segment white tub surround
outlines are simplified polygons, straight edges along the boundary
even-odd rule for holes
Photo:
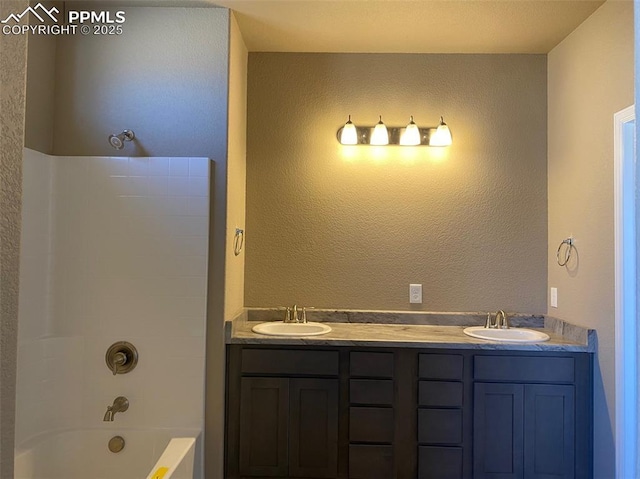
[[[165,475],[164,479],[191,479],[196,476],[183,475],[185,471],[193,471],[194,467],[195,447],[200,431],[195,429],[172,429],[151,428],[147,429],[77,429],[44,434],[34,438],[16,451],[15,464],[15,479],[143,479],[150,474],[159,457],[164,457],[172,472],[178,472],[173,476]],[[125,442],[124,448],[118,453],[109,452],[108,442],[115,435],[121,436]],[[182,436],[181,441],[174,442],[175,437]],[[171,454],[164,456],[170,450]]]
[[[24,161],[24,197],[21,266],[16,445],[19,451],[35,437],[69,428],[114,431],[120,428],[204,428],[204,373],[209,207],[209,158],[52,157],[26,149]],[[105,351],[116,341],[131,341],[139,351],[139,363],[131,373],[114,376],[105,363]],[[130,409],[116,415],[113,422],[102,421],[107,407],[118,396],[128,397]],[[135,478],[145,477],[147,469]],[[201,467],[195,477],[202,477]]]
[[[194,452],[196,439],[193,437],[181,437],[179,438],[172,438],[171,440],[147,477],[147,479],[183,479],[193,479]]]

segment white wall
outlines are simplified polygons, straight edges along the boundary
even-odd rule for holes
[[[57,282],[51,273],[55,258],[52,250],[53,242],[53,228],[52,213],[55,209],[53,190],[55,159],[26,149],[23,165],[23,225],[21,243],[21,260],[19,318],[18,363],[16,426],[16,444],[19,449],[29,438],[49,430],[81,426],[82,406],[82,363],[83,343],[81,337],[64,337],[56,336],[52,322],[54,301],[50,292]],[[52,415],[50,405],[55,405],[56,413]]]
[[[599,348],[595,364],[594,387],[594,478],[613,478],[615,465],[614,428],[615,421],[614,316],[614,197],[613,114],[634,102],[633,2],[629,1],[610,1],[601,7],[548,55],[548,286],[558,288],[558,308],[548,308],[549,315],[598,330]],[[577,253],[567,267],[559,267],[556,262],[556,250],[561,240],[570,235],[575,236]]]
[[[635,66],[634,70],[635,76],[635,105],[640,105],[640,48],[637,47],[640,46],[640,2],[634,2],[634,41],[635,53],[634,51]],[[635,120],[635,126],[636,130],[635,135],[635,139],[640,138],[640,121]],[[636,328],[636,344],[640,346],[640,328]],[[640,454],[636,454],[636,471],[640,471]],[[636,271],[640,271],[640,256],[636,256]],[[636,185],[640,184],[640,171],[636,170]],[[640,437],[640,422],[636,426],[636,438]],[[639,163],[638,158],[640,155],[640,149],[636,148],[635,152],[637,165]],[[638,109],[636,106],[636,118],[638,118]],[[640,225],[640,221],[636,220],[636,225]],[[636,214],[640,209],[636,206]],[[636,196],[636,205],[638,204],[638,199]],[[640,317],[636,320],[640,324]]]
[[[204,374],[210,160],[203,158],[149,158],[53,157],[25,149],[24,207],[22,244],[19,329],[17,441],[19,447],[35,435],[69,427],[101,428],[172,427],[204,429]],[[114,341],[131,341],[139,350],[139,364],[130,374],[113,376],[103,360],[107,349]],[[130,400],[130,410],[116,415],[113,423],[102,422],[106,409],[121,394]]]

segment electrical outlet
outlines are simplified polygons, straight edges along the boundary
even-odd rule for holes
[[[409,302],[412,303],[422,303],[422,284],[410,284],[409,293]]]
[[[550,290],[550,306],[554,308],[558,308],[558,289],[555,287],[551,287]]]

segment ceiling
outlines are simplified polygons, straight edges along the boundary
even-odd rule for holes
[[[327,0],[209,0],[214,4],[233,9],[246,44],[249,51],[272,52],[444,53],[548,53],[602,4],[602,0]]]

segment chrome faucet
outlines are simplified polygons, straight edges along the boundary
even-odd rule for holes
[[[127,398],[123,396],[118,396],[114,401],[112,405],[107,407],[107,410],[103,419],[103,421],[108,422],[114,421],[115,414],[119,412],[123,412],[127,411],[129,406],[129,402]]]
[[[487,318],[484,327],[494,329],[494,328],[501,329],[509,329],[510,325],[509,324],[508,318],[506,314],[503,310],[498,310],[495,314],[495,321],[492,321],[491,317],[491,313],[487,313]]]
[[[495,326],[496,328],[505,329],[509,329],[510,325],[509,324],[508,318],[506,314],[503,310],[496,311]]]
[[[290,307],[286,307],[285,314],[284,323],[307,323],[306,312],[306,307],[299,308],[295,303],[292,308]],[[301,310],[301,315],[299,314]]]

